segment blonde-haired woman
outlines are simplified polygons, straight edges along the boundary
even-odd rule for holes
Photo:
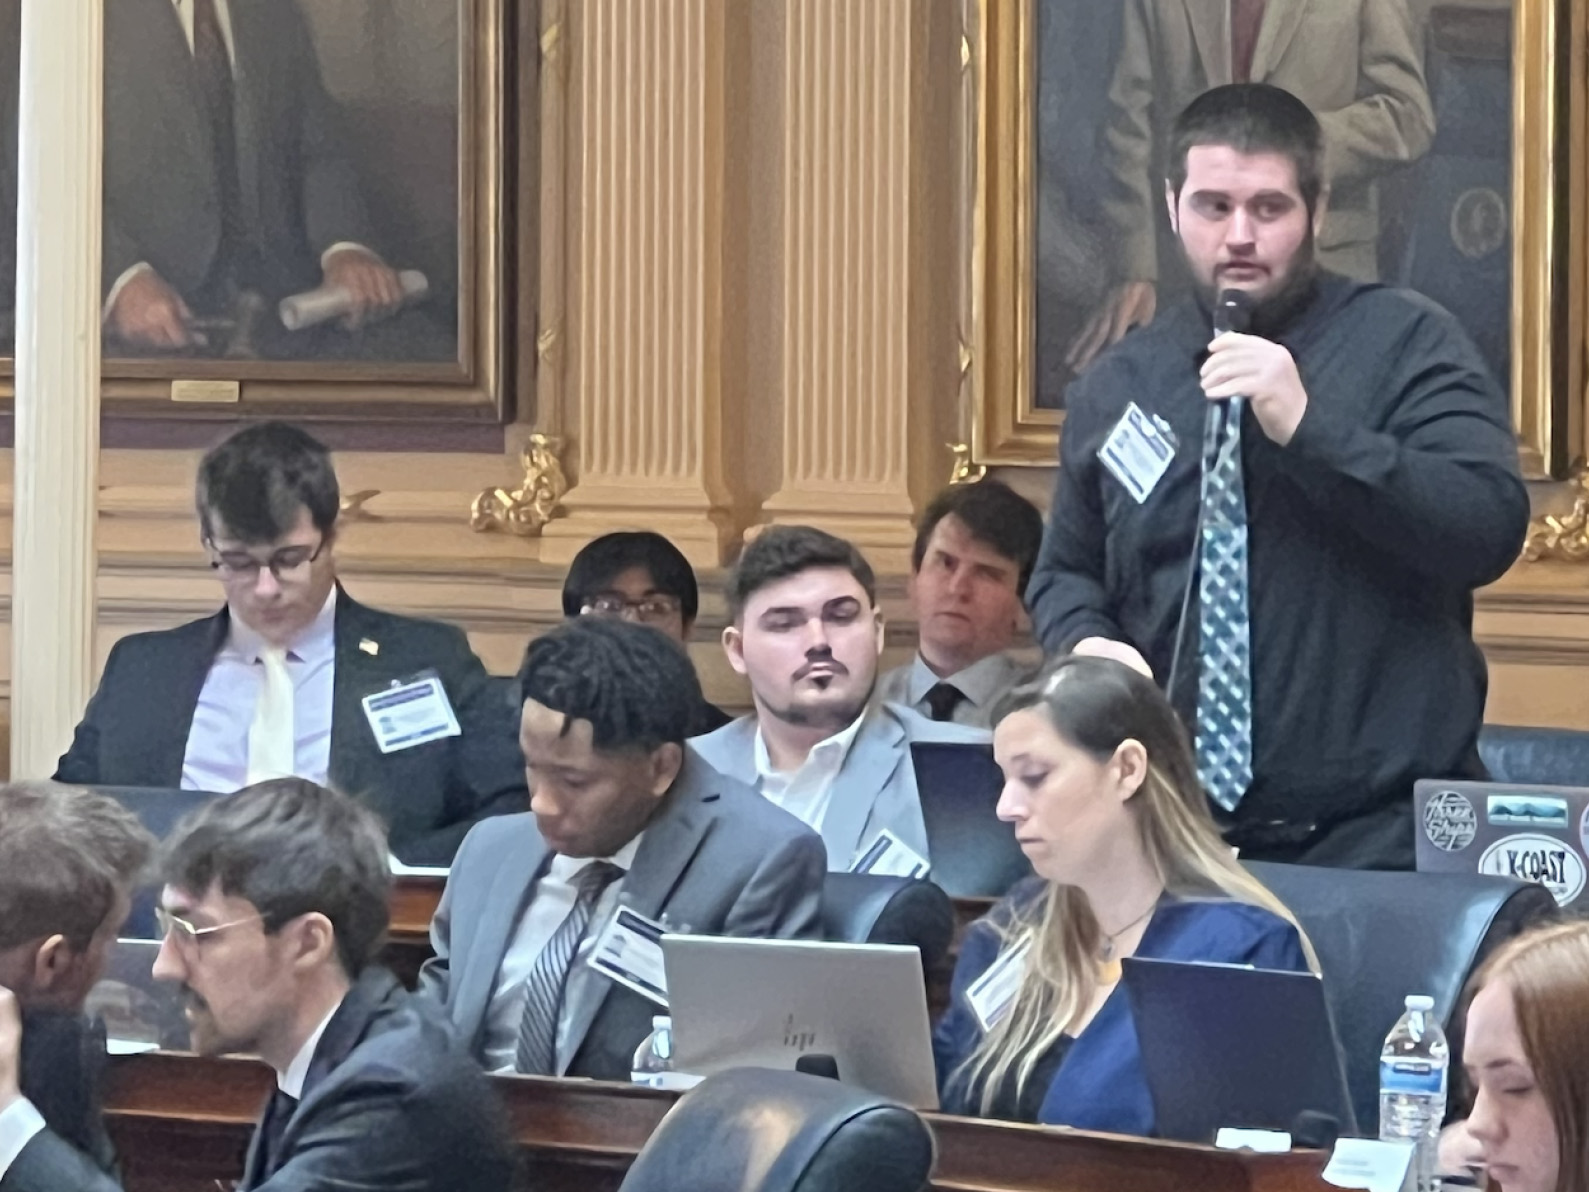
[[[1006,778],[997,813],[1010,824],[1036,871],[968,932],[954,976],[951,1007],[935,1033],[934,1047],[945,1111],[1140,1135],[1153,1134],[1154,1116],[1126,994],[1117,988],[1124,956],[1220,962],[1299,971],[1314,967],[1309,947],[1285,907],[1237,864],[1217,833],[1198,780],[1188,739],[1169,703],[1151,680],[1117,661],[1072,655],[1050,664],[1034,681],[1010,691],[996,711],[995,754]]]
[[[1477,1096],[1465,1129],[1475,1148],[1474,1159],[1487,1172],[1489,1188],[1508,1192],[1589,1192],[1589,923],[1579,920],[1545,927],[1510,940],[1489,959],[1475,979],[1464,1034],[1464,1065]]]

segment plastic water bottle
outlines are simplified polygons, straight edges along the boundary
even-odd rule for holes
[[[1432,997],[1412,995],[1405,999],[1406,1010],[1387,1037],[1380,1059],[1380,1140],[1413,1142],[1414,1152],[1405,1187],[1414,1192],[1438,1192],[1437,1157],[1438,1139],[1446,1109],[1448,1082],[1449,1050],[1444,1033],[1432,1014],[1434,1003]]]
[[[669,1016],[659,1015],[652,1018],[652,1031],[638,1047],[633,1057],[631,1075],[632,1082],[659,1088],[668,1086],[667,1076],[673,1072],[673,1043],[671,1031],[671,1020]]]

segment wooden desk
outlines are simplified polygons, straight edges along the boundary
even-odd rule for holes
[[[946,1192],[1329,1192],[1320,1177],[1325,1157],[1318,1151],[1264,1157],[1171,1143],[926,1114],[937,1141],[938,1156],[932,1188]],[[155,1053],[111,1061],[105,1098],[108,1126],[121,1154],[128,1192],[215,1192],[215,1181],[239,1178],[248,1138],[273,1081],[268,1069],[254,1061]],[[542,1078],[496,1078],[527,1168],[525,1186],[541,1192],[602,1192],[618,1188],[625,1171],[676,1098],[676,1094],[615,1084]]]

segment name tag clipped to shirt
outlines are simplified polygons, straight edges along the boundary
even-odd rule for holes
[[[926,877],[930,867],[928,861],[915,852],[890,830],[884,828],[867,848],[861,852],[850,867],[850,872],[857,873],[914,878]]]
[[[968,987],[966,997],[984,1032],[991,1030],[1011,1008],[1025,971],[1030,944],[1026,943],[999,956],[991,966]]]
[[[607,923],[585,963],[601,974],[649,999],[665,1009],[669,1006],[666,979],[660,940],[667,928],[626,906],[620,906]]]
[[[1177,441],[1168,424],[1156,416],[1147,414],[1133,402],[1128,404],[1124,413],[1097,453],[1099,459],[1107,469],[1126,489],[1138,504],[1143,503],[1166,473],[1175,455]]]
[[[461,728],[439,676],[431,673],[365,696],[361,701],[369,725],[381,752],[388,754],[444,738],[461,735]]]

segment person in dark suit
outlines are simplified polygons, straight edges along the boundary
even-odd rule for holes
[[[373,961],[387,933],[390,878],[384,834],[370,810],[349,797],[296,778],[258,783],[228,798],[208,802],[180,822],[163,849],[160,864],[163,940],[152,975],[175,986],[186,1009],[193,1050],[202,1055],[255,1054],[276,1071],[276,1086],[249,1146],[241,1188],[280,1192],[337,1187],[403,1188],[413,1192],[498,1192],[511,1186],[514,1168],[503,1112],[485,1076],[453,1040],[445,1022]]]
[[[131,891],[154,843],[135,817],[107,795],[42,783],[0,785],[0,1051],[0,1192],[102,1192],[113,1187],[114,1154],[99,1113],[99,1076],[106,1058],[103,1026],[83,1017],[84,1000],[105,969],[107,953],[128,910]]]
[[[520,810],[527,800],[512,708],[492,693],[485,670],[455,627],[376,611],[353,600],[337,583],[335,553],[339,490],[328,451],[305,432],[289,425],[265,422],[238,432],[207,454],[199,468],[197,500],[203,544],[226,593],[226,607],[214,616],[176,628],[128,636],[112,648],[100,684],[55,775],[60,782],[167,787],[226,792],[265,778],[296,775],[355,794],[383,816],[396,856],[411,864],[446,865],[470,826],[486,815]],[[432,699],[406,702],[408,732],[364,700],[384,692],[389,702],[429,676],[440,690]]]
[[[469,833],[452,870],[430,932],[435,955],[420,972],[419,991],[443,1007],[460,1041],[490,1070],[627,1080],[635,1048],[648,1036],[658,1005],[585,964],[600,933],[621,905],[671,931],[772,938],[816,938],[826,857],[820,838],[747,787],[712,770],[683,743],[701,694],[694,669],[672,641],[644,626],[584,616],[530,643],[518,676],[523,705],[521,740],[532,784],[531,814],[488,820]]]
[[[652,531],[620,531],[597,537],[580,550],[570,564],[561,593],[565,617],[594,616],[632,620],[661,630],[687,651],[698,613],[699,593],[695,572],[681,550],[664,536]],[[731,716],[703,699],[690,735],[706,734],[730,722]]]
[[[968,931],[953,975],[950,1005],[933,1039],[944,1112],[1152,1136],[1155,1120],[1128,998],[1119,985],[1124,957],[1235,964],[1294,971],[1316,970],[1316,959],[1289,911],[1238,863],[1220,839],[1198,779],[1190,742],[1169,702],[1150,679],[1118,660],[1073,655],[1061,658],[1007,695],[997,708],[993,750],[1007,780],[997,808],[1036,870]]]
[[[232,316],[240,292],[257,293],[271,311],[283,297],[323,285],[346,287],[354,302],[344,329],[323,328],[288,336],[272,313],[260,319],[257,352],[267,356],[449,356],[455,345],[431,327],[422,344],[414,320],[406,319],[401,341],[386,328],[365,338],[343,334],[392,315],[403,298],[397,275],[373,246],[374,235],[346,145],[338,107],[326,90],[306,20],[296,0],[120,0],[106,7],[103,282],[106,331],[125,349],[167,352],[201,347],[205,336],[196,319]]]

